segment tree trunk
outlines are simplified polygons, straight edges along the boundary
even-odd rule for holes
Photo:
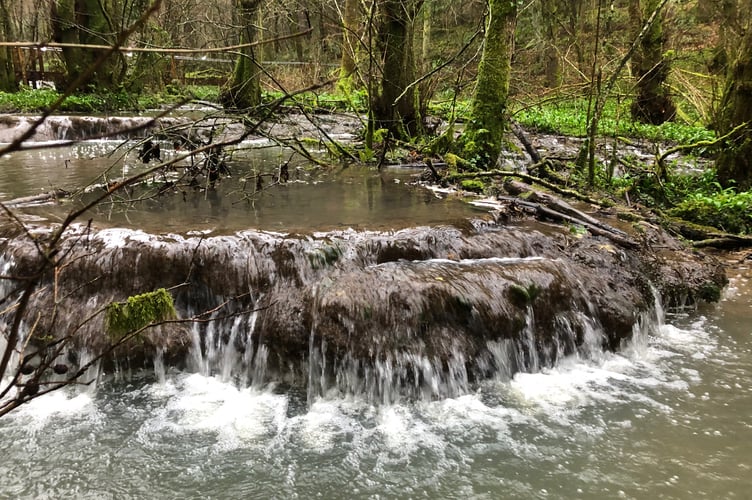
[[[13,92],[18,89],[18,83],[15,77],[15,69],[12,57],[11,49],[4,47],[0,47],[0,91]],[[10,22],[10,13],[7,7],[5,0],[0,0],[0,41],[12,40],[12,28]]]
[[[737,0],[717,0],[714,5],[713,14],[713,18],[718,22],[718,36],[712,59],[709,64],[709,68],[710,72],[716,75],[725,75],[728,70],[728,66],[730,55],[734,49],[734,43],[738,42],[741,36],[742,27],[739,21],[739,15],[740,7]]]
[[[51,4],[53,39],[58,42],[78,44],[111,44],[117,34],[117,29],[110,21],[110,13],[106,8],[112,8],[109,2],[98,0],[58,0]],[[90,74],[78,86],[80,90],[111,90],[117,87],[124,74],[124,62],[122,54],[111,54],[106,61]],[[101,55],[101,51],[79,48],[65,47],[62,52],[66,70],[65,85],[71,84],[89,71]]]
[[[546,46],[544,50],[545,78],[544,84],[548,88],[552,89],[560,86],[562,81],[561,66],[557,46],[557,39],[559,35],[557,16],[557,0],[542,0],[540,4],[544,31],[545,29]]]
[[[465,158],[484,168],[492,168],[501,151],[503,133],[507,124],[506,109],[511,69],[511,59],[513,52],[517,10],[516,3],[508,0],[490,0],[485,40],[482,56],[478,69],[477,84],[472,102],[471,119],[468,123],[460,143],[463,149],[461,153]]]
[[[261,102],[260,77],[261,73],[254,47],[247,47],[242,49],[237,59],[233,75],[228,87],[223,93],[221,99],[224,106],[230,109],[248,109],[258,106]],[[256,24],[262,0],[239,0],[239,20],[241,27],[240,44],[255,42],[258,30]]]
[[[632,118],[637,121],[655,125],[659,125],[674,118],[676,113],[676,108],[665,84],[670,71],[670,64],[663,56],[666,45],[666,38],[663,28],[664,15],[662,11],[655,20],[641,41],[632,58],[632,71],[636,81],[637,94],[631,109]],[[660,0],[631,0],[630,9],[634,23],[634,33],[635,37],[639,34],[646,20],[659,5]]]
[[[420,119],[416,105],[416,86],[409,87],[414,81],[415,72],[413,50],[413,22],[422,5],[423,0],[383,0],[380,7],[380,19],[377,36],[383,60],[380,87],[380,92],[372,98],[372,108],[376,127],[389,130],[392,136],[402,139],[408,139],[416,135],[420,129]]]
[[[720,106],[718,127],[721,134],[729,133],[734,127],[747,123],[742,129],[731,137],[726,145],[722,147],[716,164],[719,180],[725,187],[736,186],[740,191],[752,189],[752,30],[748,30],[743,37],[739,54],[731,66],[727,78],[726,88]]]
[[[359,14],[358,8],[359,4],[358,0],[345,0],[344,9],[342,13],[342,19],[343,31],[340,70],[340,78],[350,78],[356,69],[356,55],[358,51],[357,42],[357,26]]]
[[[0,47],[0,91],[7,92],[13,92],[17,90],[18,86],[15,77],[15,73],[10,51],[7,47]]]

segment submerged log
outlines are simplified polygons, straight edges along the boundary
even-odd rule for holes
[[[70,192],[60,189],[55,190],[40,194],[17,198],[4,202],[2,202],[6,207],[13,208],[21,206],[51,202],[55,202],[62,198],[69,196]]]

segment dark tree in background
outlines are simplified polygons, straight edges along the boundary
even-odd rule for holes
[[[382,64],[382,68],[379,91],[371,97],[374,119],[376,127],[389,130],[394,137],[408,139],[418,133],[421,125],[416,100],[415,71],[415,63],[413,53],[413,26],[424,0],[380,0],[377,33],[378,52]]]
[[[665,12],[663,9],[658,15],[642,39],[631,60],[632,72],[636,80],[636,97],[631,109],[632,119],[649,124],[658,125],[671,120],[675,117],[676,109],[669,92],[666,82],[670,72],[670,63],[664,56],[667,45],[666,35],[664,28]],[[632,15],[635,37],[641,30],[646,20],[658,6],[661,0],[631,0],[630,11]]]
[[[752,188],[752,30],[748,29],[742,38],[741,45],[737,56],[730,65],[725,90],[719,111],[718,124],[719,132],[724,135],[731,132],[737,127],[742,126],[740,130],[733,134],[721,150],[716,165],[719,179],[724,186],[735,186],[740,190],[747,190]]]
[[[234,71],[228,86],[222,94],[223,105],[228,108],[235,109],[246,109],[258,106],[261,102],[261,93],[260,82],[261,70],[259,64],[259,51],[252,46],[242,48],[237,56]],[[241,30],[240,43],[245,44],[257,41],[258,27],[258,18],[259,10],[262,4],[262,0],[238,0],[238,18]]]
[[[115,26],[113,16],[117,0],[56,0],[51,3],[51,19],[54,41],[69,44],[107,45],[114,43],[119,30]],[[79,87],[80,90],[114,90],[125,76],[126,66],[123,55],[119,53],[112,53],[106,61],[92,71],[94,64],[103,52],[87,48],[73,47],[65,47],[62,52],[66,70],[65,81],[66,86],[76,81],[84,74],[89,74]]]
[[[6,47],[0,47],[0,91],[12,92],[18,89],[15,77],[15,70],[10,49]],[[11,18],[7,3],[7,0],[0,0],[0,42],[5,41],[13,40],[10,18]]]

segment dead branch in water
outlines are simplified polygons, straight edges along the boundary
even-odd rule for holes
[[[553,192],[581,201],[595,205],[602,206],[601,202],[579,192],[570,189],[564,188],[538,177],[520,172],[499,170],[494,170],[475,172],[468,172],[449,175],[443,178],[447,182],[451,182],[460,181],[466,179],[500,177],[498,178],[512,177],[516,177],[524,181],[529,184],[537,184]],[[543,161],[531,167],[530,170],[543,166],[547,160]]]
[[[528,185],[514,181],[509,181],[504,185],[510,194],[524,194],[528,197],[524,199],[516,197],[499,197],[500,200],[511,202],[535,212],[536,217],[548,219],[557,222],[579,225],[596,235],[605,237],[622,247],[635,248],[639,246],[638,242],[629,237],[627,233],[595,218],[573,207],[564,201],[552,195],[534,190]]]

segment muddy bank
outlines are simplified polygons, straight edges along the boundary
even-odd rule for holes
[[[442,396],[463,392],[472,380],[551,366],[562,356],[594,349],[617,349],[651,318],[657,294],[665,305],[682,307],[717,298],[726,281],[722,265],[713,258],[681,248],[658,228],[643,223],[632,231],[640,248],[622,248],[603,238],[571,234],[568,229],[532,221],[475,220],[462,227],[421,227],[386,233],[345,231],[303,235],[285,235],[253,231],[212,238],[159,235],[116,229],[88,232],[79,227],[65,238],[58,255],[65,255],[65,265],[44,276],[29,305],[25,327],[35,324],[34,335],[39,339],[74,334],[70,355],[84,347],[90,354],[103,351],[112,341],[104,329],[102,308],[112,301],[162,287],[171,289],[181,321],[155,327],[141,340],[119,349],[107,365],[149,366],[156,352],[178,366],[189,364],[188,353],[197,348],[215,371],[229,363],[239,379],[306,381],[323,390],[334,385],[353,391],[352,384],[369,386],[374,397],[384,399],[382,377],[406,391]],[[1,249],[3,276],[31,276],[40,259],[32,242],[4,226]],[[22,282],[2,280],[4,295]],[[7,329],[12,315],[5,311],[3,328]],[[257,370],[262,357],[265,369]],[[436,380],[454,380],[451,385]]]

